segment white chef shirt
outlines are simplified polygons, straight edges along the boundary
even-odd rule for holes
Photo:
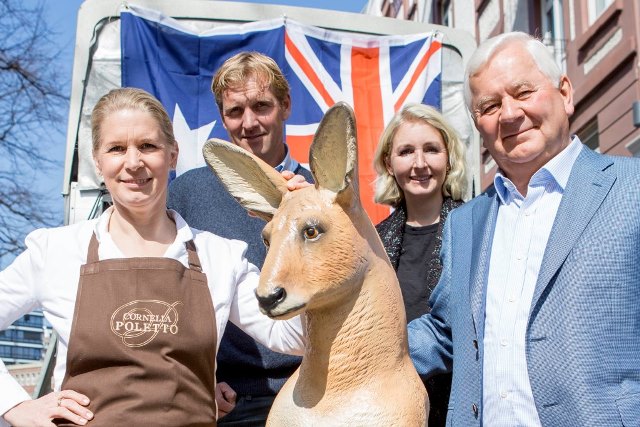
[[[41,309],[45,317],[59,335],[58,351],[54,375],[55,390],[59,390],[65,373],[67,352],[79,278],[80,266],[86,263],[88,245],[91,237],[95,231],[99,244],[99,259],[126,258],[111,238],[107,228],[113,208],[109,208],[97,219],[57,228],[36,230],[26,237],[27,250],[17,257],[12,264],[0,273],[0,330],[4,329],[23,315],[35,309]],[[304,345],[303,329],[299,317],[286,321],[275,321],[260,313],[254,293],[258,283],[259,270],[245,258],[247,246],[244,242],[222,238],[211,233],[190,228],[177,212],[170,210],[170,214],[176,223],[177,231],[176,239],[166,251],[165,257],[175,259],[188,267],[188,255],[184,244],[193,239],[211,292],[216,318],[218,347],[229,319],[263,345],[275,350],[299,355],[303,353]],[[5,412],[29,397],[7,371],[4,365],[0,360],[0,414]]]

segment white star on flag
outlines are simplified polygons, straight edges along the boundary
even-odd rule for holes
[[[202,153],[202,149],[212,130],[216,123],[215,120],[196,129],[191,129],[187,123],[183,114],[178,104],[176,103],[173,119],[174,134],[179,145],[179,155],[176,170],[176,177],[190,169],[205,166],[205,162]]]

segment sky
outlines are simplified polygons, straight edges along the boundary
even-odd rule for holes
[[[71,85],[71,77],[73,62],[77,13],[82,1],[78,0],[24,0],[28,4],[38,4],[42,2],[44,9],[44,14],[53,32],[52,37],[62,52],[59,58],[58,68],[62,74],[62,80],[66,82],[64,93],[70,95]],[[66,117],[69,111],[65,111],[65,120],[59,127],[60,132],[52,133],[52,140],[47,150],[47,154],[58,163],[58,167],[44,173],[40,173],[35,187],[42,191],[55,196],[61,194],[63,181],[67,123]],[[252,3],[275,4],[326,9],[353,12],[360,12],[368,0],[255,0],[243,2]],[[63,208],[64,204],[61,196],[53,200],[60,200],[53,206],[59,213],[61,224],[64,214]],[[135,4],[135,0],[131,0],[129,3]]]

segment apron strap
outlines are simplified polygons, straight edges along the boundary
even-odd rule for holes
[[[95,232],[92,235],[89,245],[87,255],[87,264],[97,263],[99,261],[98,250],[98,246],[99,246]]]
[[[199,272],[203,272],[199,258],[197,254],[196,248],[193,240],[189,240],[189,241],[185,243],[186,248],[188,253],[188,258],[189,268],[193,269]]]
[[[197,254],[196,247],[193,240],[189,240],[189,241],[185,243],[188,255],[188,260],[189,268],[193,269],[199,272],[203,272],[199,258]],[[99,261],[98,250],[99,243],[98,242],[95,233],[93,233],[89,245],[87,255],[87,264],[95,263]]]

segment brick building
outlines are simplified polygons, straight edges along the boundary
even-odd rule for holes
[[[40,372],[43,366],[43,362],[37,362],[11,365],[6,368],[9,372],[27,392],[31,395],[33,394],[40,377]]]
[[[575,112],[571,119],[571,131],[577,134],[586,145],[603,153],[640,157],[640,89],[638,51],[640,44],[640,2],[635,0],[401,0],[370,0],[365,9],[365,13],[444,25],[468,31],[480,42],[489,37],[508,31],[522,31],[541,37],[563,66],[574,87]],[[481,187],[485,189],[492,181],[495,165],[488,152],[481,147],[480,162]]]

